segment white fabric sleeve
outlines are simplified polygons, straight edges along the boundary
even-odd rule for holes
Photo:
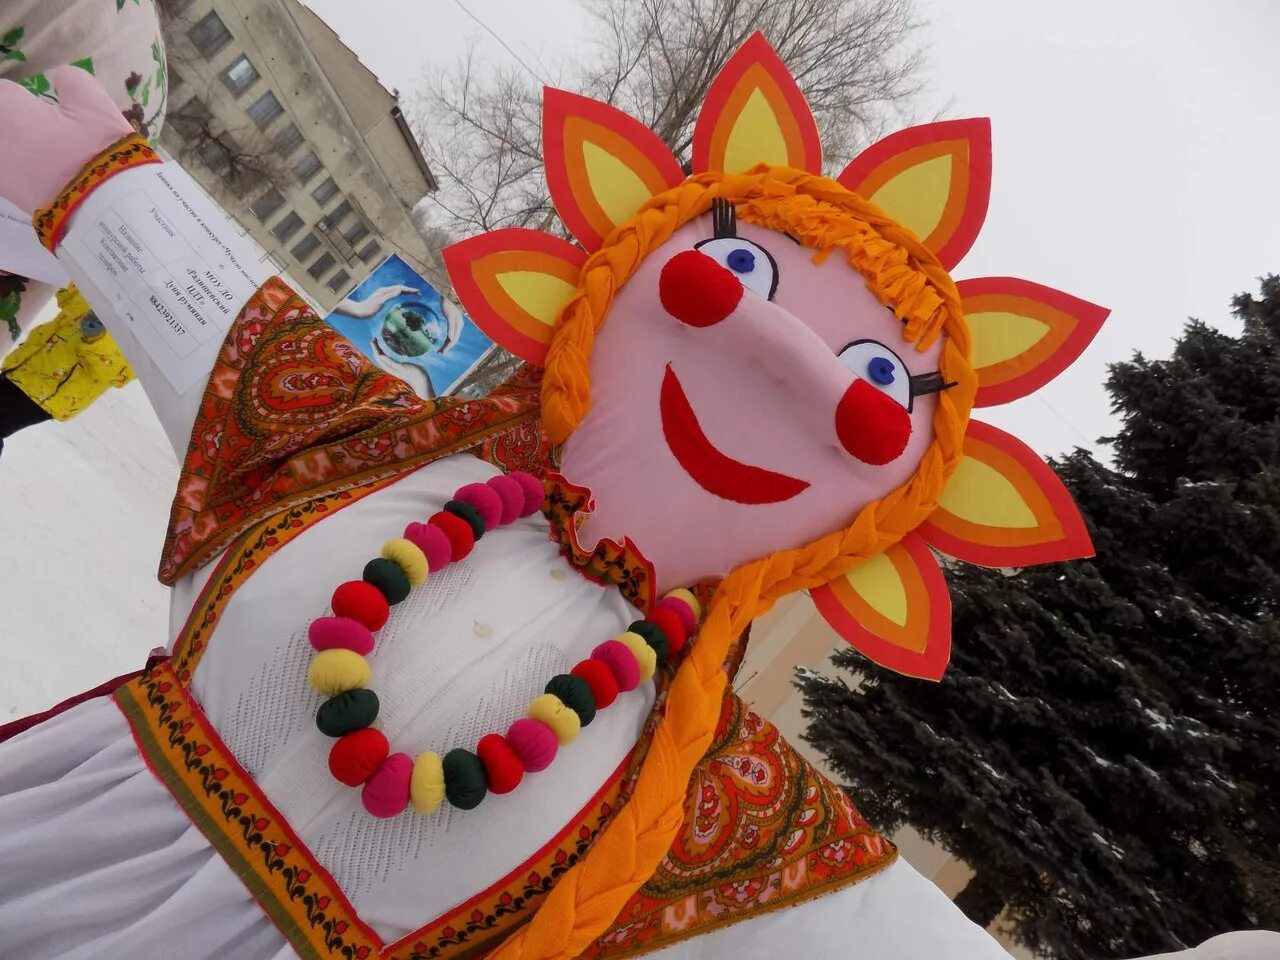
[[[225,336],[244,303],[271,274],[263,253],[176,163],[139,166],[120,173],[98,186],[73,215],[56,255],[115,340],[138,377],[180,461],[184,455],[209,373]]]
[[[901,858],[882,871],[855,884],[808,901],[697,936],[647,955],[655,960],[717,960],[728,957],[802,957],[806,960],[847,960],[851,957],[899,960],[1010,960],[1009,955],[992,937],[969,920],[934,884],[919,874]]]

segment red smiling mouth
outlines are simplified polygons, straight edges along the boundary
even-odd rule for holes
[[[716,496],[732,501],[747,504],[777,503],[791,499],[809,487],[809,482],[737,461],[720,452],[706,436],[675,373],[667,364],[660,395],[660,410],[663,433],[669,448],[680,465],[699,486]]]

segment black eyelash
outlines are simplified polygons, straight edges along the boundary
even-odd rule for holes
[[[717,197],[712,200],[713,234],[714,239],[737,238],[736,217],[736,209],[730,202],[721,197]]]
[[[939,392],[954,387],[957,383],[944,381],[940,372],[932,371],[932,372],[911,376],[909,381],[910,387],[910,393],[912,397]]]

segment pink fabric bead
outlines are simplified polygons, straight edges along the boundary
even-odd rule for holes
[[[516,755],[527,772],[539,772],[549,767],[554,760],[558,750],[558,744],[554,732],[544,724],[530,718],[523,718],[513,722],[506,735],[506,741]]]
[[[310,643],[316,651],[338,648],[351,650],[365,657],[372,651],[375,642],[373,635],[366,626],[351,618],[334,616],[318,618],[309,625],[308,632]]]
[[[362,802],[366,810],[375,817],[388,818],[396,816],[403,811],[409,802],[413,760],[405,753],[396,753],[386,758],[362,788]]]
[[[429,570],[435,572],[445,567],[452,560],[452,545],[444,531],[434,524],[413,522],[406,526],[403,536],[417,546],[423,553],[427,560]]]
[[[609,667],[615,678],[620,690],[631,691],[637,687],[641,678],[641,671],[635,657],[626,645],[617,640],[609,640],[596,647],[592,653],[592,658],[602,661]]]
[[[546,496],[542,482],[532,475],[523,471],[517,471],[509,474],[522,488],[525,497],[520,516],[529,516],[541,509]]]
[[[660,609],[669,609],[679,617],[687,633],[692,635],[697,627],[697,620],[693,610],[687,602],[676,597],[665,597],[658,602],[656,607]]]
[[[487,531],[492,530],[501,524],[503,513],[503,502],[498,493],[485,483],[471,483],[460,488],[454,495],[454,499],[467,503],[477,510]]]
[[[508,524],[520,517],[524,504],[524,490],[518,481],[507,475],[500,475],[490,479],[486,484],[499,495],[502,506],[502,524]]]

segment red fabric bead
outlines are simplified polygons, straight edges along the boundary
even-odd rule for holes
[[[489,791],[496,794],[509,793],[519,785],[523,776],[524,768],[520,759],[503,737],[498,734],[490,734],[480,739],[475,752],[484,767]]]
[[[372,631],[378,630],[385,624],[389,614],[389,605],[384,595],[373,585],[362,580],[353,580],[341,584],[334,592],[331,602],[332,610],[336,616],[349,618],[357,621]]]
[[[668,657],[674,657],[684,649],[687,641],[687,633],[680,618],[673,610],[657,608],[645,618],[659,628],[669,640]]]
[[[668,596],[661,599],[656,606],[660,609],[670,609],[679,616],[687,634],[693,633],[697,625],[697,619],[691,606],[681,598]]]
[[[451,513],[441,511],[430,517],[428,522],[442,530],[449,539],[452,551],[451,560],[456,561],[463,559],[470,553],[475,544],[475,535],[471,527],[465,520]]]
[[[459,488],[454,495],[454,499],[468,504],[477,510],[487,531],[492,530],[501,525],[503,513],[503,502],[500,495],[486,483],[471,483]]]
[[[329,768],[335,779],[349,786],[356,787],[367,781],[378,769],[389,754],[389,742],[382,732],[371,726],[342,736],[331,748],[329,756]]]
[[[659,278],[659,298],[666,312],[683,323],[696,327],[709,327],[725,319],[736,309],[744,294],[744,286],[735,274],[699,250],[686,250],[675,255],[663,266]]]
[[[590,689],[597,708],[602,709],[612,704],[619,693],[617,682],[607,664],[599,660],[589,659],[581,662],[571,669],[571,674],[585,681]]]
[[[500,475],[490,479],[487,483],[498,494],[501,499],[503,509],[501,523],[508,524],[520,517],[524,502],[524,490],[517,481],[506,475]]]
[[[546,498],[544,486],[538,478],[525,471],[516,471],[508,475],[518,483],[524,493],[525,499],[521,512],[521,516],[530,516],[540,510]]]

